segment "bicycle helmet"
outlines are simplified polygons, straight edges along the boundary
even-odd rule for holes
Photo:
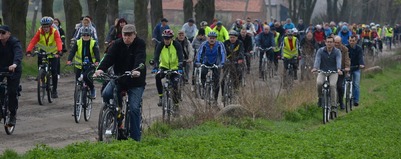
[[[377,25],[375,26],[379,28],[380,26],[380,24],[375,24]]]
[[[370,23],[370,26],[375,26],[375,23],[371,22],[373,23]]]
[[[292,29],[293,33],[293,34],[297,34],[298,32],[299,31],[295,28]]]
[[[293,35],[294,33],[292,29],[288,29],[290,30],[287,30],[287,35]]]
[[[322,26],[320,25],[316,25],[316,29],[322,29]]]
[[[229,32],[229,36],[238,36],[238,32],[234,30],[232,30]]]
[[[165,29],[162,34],[163,37],[167,37],[170,38],[174,37],[174,33],[173,30],[169,29]]]
[[[53,19],[50,17],[45,16],[45,17],[42,18],[40,22],[41,25],[51,25],[53,23]]]
[[[200,24],[200,26],[207,26],[209,24],[205,21],[202,21]]]
[[[208,37],[217,37],[217,33],[213,31],[212,31],[208,33]]]
[[[378,27],[374,26],[373,25],[372,30],[377,30],[377,28]]]
[[[86,28],[81,29],[81,33],[80,31],[81,35],[87,34],[91,35],[91,31],[92,32],[90,28],[88,27],[84,27]]]

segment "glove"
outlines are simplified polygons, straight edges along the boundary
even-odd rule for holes
[[[179,74],[183,74],[183,70],[179,69],[178,72]]]
[[[59,54],[60,57],[64,55],[63,54],[60,50],[57,54]]]
[[[242,64],[243,62],[243,60],[241,59],[237,61],[238,64]]]
[[[159,71],[157,70],[159,69],[155,68],[150,72],[153,74],[157,73]]]
[[[26,52],[26,56],[30,57],[31,55],[31,51],[27,51],[29,52]]]

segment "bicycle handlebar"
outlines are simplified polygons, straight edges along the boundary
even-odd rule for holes
[[[129,76],[129,77],[133,78],[133,76],[132,71],[137,71],[143,69],[145,66],[142,62],[138,67],[134,69],[131,71],[126,71],[121,75],[107,74],[109,73],[103,73],[99,76],[97,77],[92,77],[95,79],[112,80],[114,79],[115,80],[119,79],[123,77]]]
[[[262,51],[268,51],[274,48],[272,47],[266,48],[264,49],[260,47],[258,47],[256,48]]]
[[[208,69],[217,68],[219,67],[215,64],[211,65],[213,66],[208,66],[204,64],[201,64],[201,67],[204,67]]]
[[[46,55],[44,56],[49,55],[53,55],[53,53],[50,53],[38,51],[34,51],[34,54],[33,52],[32,57],[36,56],[37,55]]]

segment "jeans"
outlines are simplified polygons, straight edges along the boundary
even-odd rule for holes
[[[141,137],[141,121],[142,115],[141,117],[142,98],[145,87],[146,86],[142,86],[138,87],[134,87],[128,90],[127,91],[128,99],[128,103],[130,107],[130,138],[131,138],[137,141],[140,141]],[[109,81],[108,86],[106,86],[102,94],[103,99],[104,101],[108,101],[113,98],[113,90],[115,86],[114,82],[110,82]]]
[[[354,70],[356,71],[352,71],[353,81],[353,91],[354,103],[359,103],[360,89],[359,91],[360,87],[360,70]]]
[[[332,74],[329,76],[330,86],[330,94],[331,106],[336,106],[337,104],[337,99],[336,94],[337,96],[336,88],[338,76],[338,74]],[[325,80],[325,75],[321,73],[319,73],[317,77],[317,89],[319,97],[320,98],[324,97],[323,96],[322,91],[323,84]]]

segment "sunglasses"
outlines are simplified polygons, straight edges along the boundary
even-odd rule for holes
[[[1,30],[0,33],[1,34],[6,34],[6,31]]]
[[[82,34],[82,36],[91,36],[88,34]]]

